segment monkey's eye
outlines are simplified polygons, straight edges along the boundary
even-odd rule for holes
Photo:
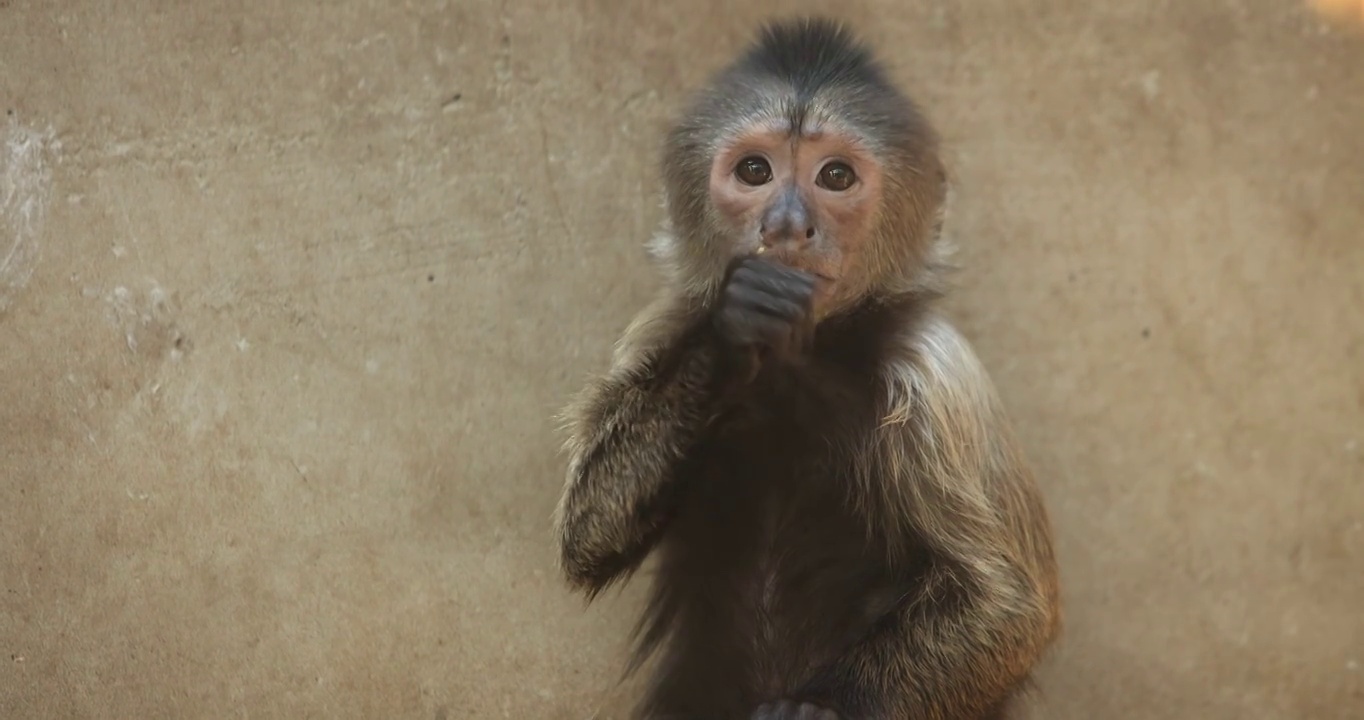
[[[849,189],[856,181],[856,176],[853,170],[847,165],[841,162],[832,162],[822,168],[818,177],[817,184],[829,190],[840,192]]]
[[[751,186],[759,186],[765,184],[771,180],[772,176],[771,168],[767,161],[758,157],[748,157],[740,161],[735,171],[736,176],[744,183]]]

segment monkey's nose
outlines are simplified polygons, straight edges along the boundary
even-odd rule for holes
[[[769,247],[786,243],[812,239],[816,233],[813,225],[808,223],[786,223],[771,227],[764,225],[761,231],[763,245]]]
[[[788,242],[802,242],[813,238],[816,231],[811,217],[798,193],[793,188],[777,198],[764,214],[760,228],[760,232],[763,244],[769,247]]]

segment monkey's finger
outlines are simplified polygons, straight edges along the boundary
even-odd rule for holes
[[[803,318],[809,314],[813,305],[813,294],[790,293],[786,294],[774,294],[761,289],[739,286],[732,286],[725,291],[725,302],[727,306],[743,308],[785,318],[792,321]]]
[[[801,325],[806,314],[798,305],[784,301],[768,299],[736,300],[727,305],[723,313],[732,325],[751,325],[772,331],[786,333],[792,326]]]
[[[774,295],[789,297],[797,297],[812,294],[816,286],[816,280],[814,276],[798,271],[783,271],[779,273],[761,273],[745,274],[736,284],[761,290]]]
[[[734,288],[727,292],[727,299],[731,307],[791,321],[797,320],[807,314],[808,310],[805,304],[785,297],[775,296],[745,288]]]
[[[775,294],[787,294],[793,291],[813,291],[817,280],[812,274],[772,262],[755,260],[751,263],[742,265],[733,273],[730,283],[764,289]]]
[[[753,319],[737,328],[736,339],[745,344],[755,344],[769,347],[775,351],[784,352],[791,344],[790,325],[775,319]]]
[[[813,304],[814,286],[806,284],[802,281],[780,282],[746,282],[742,278],[726,287],[725,296],[732,302],[756,303],[765,305],[773,309],[788,307],[794,311],[788,314],[792,318],[802,316],[808,312]]]
[[[755,312],[745,308],[728,307],[716,317],[716,324],[721,333],[734,344],[743,345],[761,343],[777,337],[788,331],[789,323],[781,319]]]

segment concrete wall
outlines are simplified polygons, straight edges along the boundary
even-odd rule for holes
[[[550,718],[616,717],[627,693],[613,687],[638,587],[584,610],[555,577],[549,519],[563,479],[552,414],[593,370],[653,283],[641,246],[659,218],[655,165],[660,131],[687,91],[732,54],[760,18],[827,4],[547,0],[294,3],[0,0],[0,452],[0,716],[7,718]],[[1146,3],[848,0],[837,10],[866,31],[942,128],[960,193],[954,224],[967,265],[952,307],[996,378],[1052,503],[1065,573],[1068,633],[1041,675],[1038,718],[1111,719],[1364,718],[1364,38],[1322,26],[1289,0],[1170,0]]]

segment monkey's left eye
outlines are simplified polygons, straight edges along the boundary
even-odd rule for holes
[[[738,178],[747,185],[756,186],[765,184],[771,180],[772,172],[770,165],[764,159],[757,157],[748,157],[740,161],[735,171]]]
[[[853,170],[847,164],[840,162],[835,162],[825,165],[821,170],[817,182],[820,186],[833,191],[844,191],[850,188],[856,181],[856,176]]]

